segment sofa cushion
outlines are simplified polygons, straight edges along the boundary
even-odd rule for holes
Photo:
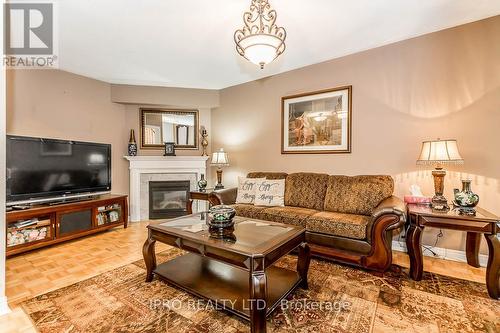
[[[308,217],[318,212],[317,210],[304,208],[300,207],[290,207],[286,206],[284,207],[279,207],[267,208],[262,211],[260,215],[261,219],[270,221],[277,222],[305,227],[306,222],[305,222]]]
[[[254,205],[259,206],[266,206],[270,207],[279,206],[284,206],[285,179],[265,180],[266,179],[257,181],[256,186]]]
[[[238,177],[238,185],[237,192],[236,203],[247,204],[254,204],[257,186],[257,183],[266,179],[264,178],[252,178]]]
[[[328,175],[316,173],[295,173],[293,174],[289,174],[286,179],[285,200],[285,205],[319,210],[323,210],[326,191],[328,183]]]
[[[287,175],[287,173],[277,172],[250,172],[249,174],[248,172],[247,178],[263,178],[271,180],[278,179],[286,179]]]
[[[322,233],[349,238],[362,240],[367,238],[367,227],[371,221],[371,217],[362,215],[348,214],[323,211],[310,216],[306,220],[306,229],[309,231]]]
[[[269,208],[270,207],[259,206],[255,206],[252,204],[234,204],[229,206],[233,207],[236,211],[236,215],[239,216],[255,219],[261,219],[261,212],[265,209]]]
[[[394,190],[394,182],[391,176],[375,176],[330,176],[328,182],[328,188],[326,192],[326,196],[323,210],[328,211],[351,214],[370,215],[374,209],[378,204],[392,195]]]

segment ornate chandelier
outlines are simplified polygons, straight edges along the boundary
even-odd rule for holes
[[[285,46],[286,30],[282,27],[278,27],[275,23],[277,16],[276,10],[272,9],[268,0],[252,0],[249,11],[244,13],[243,18],[245,26],[235,32],[234,37],[237,52],[242,56],[251,62],[258,65],[263,69],[265,65],[271,62],[284,52]]]

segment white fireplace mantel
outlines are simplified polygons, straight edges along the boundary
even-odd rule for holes
[[[130,179],[130,194],[129,198],[130,208],[130,220],[134,222],[141,220],[141,174],[196,174],[196,180],[200,180],[201,174],[206,174],[208,156],[123,156],[129,161]]]

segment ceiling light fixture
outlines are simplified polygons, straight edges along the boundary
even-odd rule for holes
[[[252,0],[249,11],[244,13],[243,18],[245,26],[235,32],[234,37],[237,52],[243,57],[255,64],[259,65],[262,70],[266,64],[271,62],[284,52],[285,46],[286,30],[282,27],[278,27],[275,23],[277,16],[276,10],[272,9],[268,0]]]

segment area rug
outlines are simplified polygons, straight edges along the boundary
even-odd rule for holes
[[[386,274],[376,274],[326,261],[312,259],[309,273],[309,290],[299,289],[268,318],[267,332],[399,332],[500,332],[500,302],[490,299],[483,284],[426,273],[422,281],[416,282],[409,279],[407,270],[394,265]],[[145,282],[145,269],[142,260],[61,289],[53,291],[25,302],[21,305],[40,332],[229,332],[249,332],[248,324],[234,316],[217,310],[215,304],[201,301],[155,278],[150,284]],[[170,249],[157,255],[158,262],[163,262],[181,254],[180,250]],[[277,265],[292,269],[296,267],[296,256],[286,256]]]

